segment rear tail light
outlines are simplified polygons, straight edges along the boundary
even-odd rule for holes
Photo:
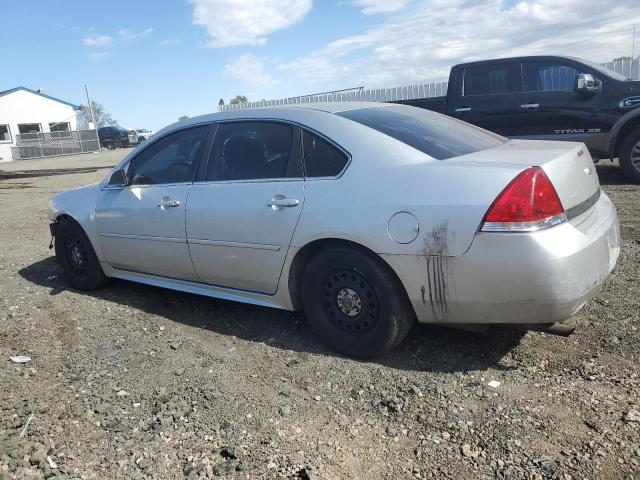
[[[485,215],[481,228],[482,232],[528,232],[540,230],[564,222],[566,218],[561,202],[554,187],[541,167],[530,167],[514,178],[497,197]]]

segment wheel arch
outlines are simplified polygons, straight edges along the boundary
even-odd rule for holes
[[[359,243],[353,241],[340,238],[324,238],[311,241],[299,249],[292,261],[288,274],[288,289],[292,305],[294,310],[302,310],[301,293],[301,283],[304,272],[311,259],[326,249],[334,247],[342,247],[352,249],[360,252],[366,255],[383,266],[397,283],[401,290],[405,294],[407,302],[411,305],[406,289],[399,276],[388,262],[381,256],[369,248]]]
[[[620,150],[620,148],[625,139],[631,132],[640,127],[640,108],[637,108],[621,117],[612,128],[609,150],[612,159],[618,157]]]
[[[103,260],[102,252],[96,238],[79,219],[74,215],[66,211],[62,211],[57,213],[55,217],[55,224],[65,220],[71,221],[78,225],[87,237],[99,261]]]

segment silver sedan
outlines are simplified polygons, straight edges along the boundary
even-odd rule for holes
[[[518,324],[528,328],[549,329],[581,309],[615,266],[620,244],[616,210],[601,188],[589,153],[583,144],[509,140],[445,116],[408,106],[367,103],[327,103],[223,112],[194,118],[166,127],[116,165],[101,183],[54,195],[48,208],[57,259],[71,286],[85,291],[99,288],[111,277],[220,298],[291,310],[302,309],[322,340],[337,351],[360,357],[372,357],[393,348],[406,336],[415,321],[448,325],[475,324]]]

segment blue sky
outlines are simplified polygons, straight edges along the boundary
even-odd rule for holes
[[[215,111],[220,97],[227,101],[236,94],[246,94],[250,100],[270,99],[362,85],[369,87],[392,86],[445,79],[449,66],[466,60],[525,54],[571,54],[602,62],[618,55],[630,55],[633,23],[640,24],[640,3],[636,0],[617,0],[614,5],[598,0],[477,0],[226,0],[122,1],[97,2],[77,1],[33,1],[27,2],[3,1],[0,43],[5,46],[0,75],[0,91],[21,85],[31,88],[44,88],[48,94],[75,103],[84,103],[83,84],[88,83],[93,99],[101,103],[125,127],[157,129],[176,120],[179,115],[192,116]],[[640,52],[640,32],[636,44]]]

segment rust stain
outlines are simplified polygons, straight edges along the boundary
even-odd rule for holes
[[[447,282],[448,274],[448,267],[447,258],[448,254],[447,247],[449,233],[448,230],[448,223],[442,223],[435,226],[426,236],[424,242],[425,244],[423,252],[425,256],[427,269],[427,282],[429,303],[433,314],[434,320],[445,320],[449,312],[448,303],[448,286]],[[423,285],[422,290],[424,303],[426,303],[425,293]]]

